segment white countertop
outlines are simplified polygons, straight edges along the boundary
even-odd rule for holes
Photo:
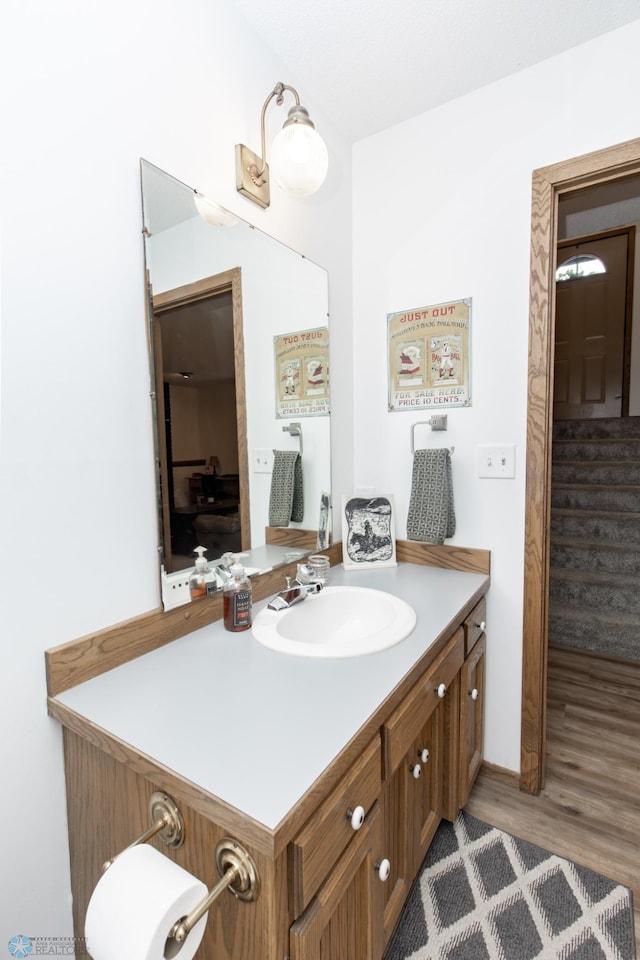
[[[327,660],[287,656],[263,648],[250,632],[230,633],[218,621],[57,695],[56,700],[134,748],[273,830],[378,708],[438,636],[453,622],[475,592],[489,581],[485,575],[403,563],[394,568],[347,571],[341,565],[331,568],[330,585],[350,584],[387,590],[408,601],[417,612],[417,624],[410,637],[388,650],[366,656]],[[254,604],[254,615],[266,604],[267,600]]]

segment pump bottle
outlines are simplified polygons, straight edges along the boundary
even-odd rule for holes
[[[233,562],[229,570],[229,579],[225,581],[223,589],[223,619],[225,628],[232,632],[240,632],[250,628],[252,621],[252,586],[249,578],[239,560],[245,554],[232,554]]]
[[[206,548],[199,546],[193,551],[199,555],[196,560],[195,567],[189,579],[189,586],[191,601],[215,593],[217,588],[217,579],[214,571],[210,568],[204,555]]]

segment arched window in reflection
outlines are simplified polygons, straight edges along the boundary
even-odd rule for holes
[[[577,279],[596,274],[602,274],[607,272],[604,263],[599,257],[588,254],[577,254],[564,261],[557,267],[556,274],[556,282],[563,282],[569,280]]]

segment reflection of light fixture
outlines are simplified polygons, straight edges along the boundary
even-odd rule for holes
[[[272,163],[274,179],[282,189],[299,196],[309,195],[315,192],[325,180],[328,168],[328,152],[323,140],[316,131],[307,111],[301,104],[297,91],[292,87],[278,82],[267,98],[262,109],[261,126],[262,156],[258,156],[242,144],[236,144],[236,187],[240,193],[265,208],[270,205],[269,170],[266,158],[265,116],[268,105],[274,97],[278,106],[282,106],[284,90],[291,92],[295,98],[295,105],[290,109],[282,130],[275,137],[272,146]]]
[[[193,372],[189,371],[179,371],[180,375],[183,379],[188,380],[193,376]]]
[[[237,222],[237,218],[223,207],[208,198],[196,190],[194,190],[194,203],[197,210],[202,219],[209,225],[217,227],[227,227],[234,226]]]

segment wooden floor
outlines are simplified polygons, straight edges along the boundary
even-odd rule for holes
[[[546,785],[539,798],[519,792],[516,778],[503,771],[483,768],[465,809],[473,816],[630,887],[634,896],[636,942],[640,945],[640,664],[627,664],[596,658],[581,652],[549,648]]]

